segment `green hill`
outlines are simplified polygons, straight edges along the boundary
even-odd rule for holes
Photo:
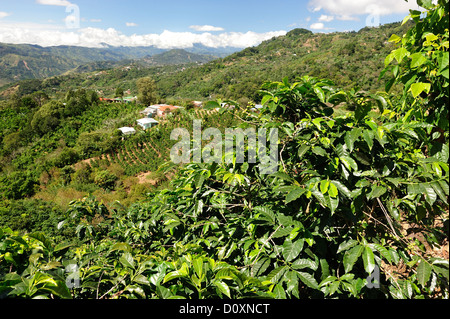
[[[338,87],[349,88],[356,85],[366,90],[379,90],[385,85],[377,80],[383,67],[385,56],[392,50],[393,44],[386,42],[393,33],[401,34],[408,28],[408,24],[403,26],[398,23],[394,23],[375,28],[365,28],[357,32],[339,32],[327,34],[314,34],[308,30],[300,29],[293,30],[285,36],[277,37],[264,42],[258,46],[249,48],[203,66],[172,74],[155,76],[162,95],[198,99],[218,96],[235,99],[244,97],[257,101],[258,97],[255,93],[265,81],[274,81],[288,76],[290,80],[303,75],[309,75],[331,79]]]
[[[183,50],[173,50],[169,51],[160,49],[153,47],[118,47],[106,46],[103,48],[90,48],[74,46],[65,46],[43,47],[35,45],[23,44],[8,44],[0,43],[0,86],[13,82],[29,79],[42,79],[63,74],[69,71],[80,72],[84,72],[93,71],[99,69],[111,68],[123,65],[133,60],[143,59],[140,64],[145,66],[175,64],[194,62],[206,62],[212,60],[213,56],[205,54],[190,53]]]
[[[77,68],[76,72],[90,72],[77,75],[60,76],[39,82],[36,89],[46,90],[50,93],[57,91],[64,92],[71,88],[82,87],[112,93],[116,87],[122,86],[132,90],[136,89],[135,80],[141,77],[150,76],[157,82],[159,93],[162,98],[188,99],[207,99],[216,97],[259,101],[258,90],[264,82],[277,80],[287,77],[291,80],[302,75],[309,75],[331,79],[338,87],[349,88],[356,85],[365,90],[375,91],[383,88],[384,83],[377,81],[386,56],[394,46],[386,41],[395,33],[403,33],[411,25],[407,24],[402,26],[398,22],[375,28],[365,28],[357,32],[338,32],[326,34],[319,33],[315,34],[305,29],[295,29],[285,35],[268,40],[255,47],[251,47],[202,65],[194,63],[189,66],[177,67],[173,63],[207,62],[212,56],[197,55],[181,50],[174,50],[129,63],[124,72],[125,61],[115,68],[113,62],[98,62]],[[100,75],[93,70],[97,67],[103,70],[112,67]]]

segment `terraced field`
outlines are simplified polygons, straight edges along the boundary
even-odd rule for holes
[[[105,154],[95,159],[91,159],[91,165],[97,161],[101,161],[107,165],[118,164],[123,168],[127,176],[134,176],[144,172],[155,172],[161,165],[170,160],[170,150],[177,141],[169,139],[171,132],[176,128],[185,128],[191,133],[193,129],[193,120],[199,119],[202,120],[202,128],[204,129],[212,127],[217,128],[223,133],[226,128],[236,126],[240,121],[233,112],[228,112],[221,114],[215,111],[200,109],[196,109],[191,111],[182,111],[177,113],[166,119],[161,121],[159,125],[146,131],[138,131],[136,135],[127,138],[121,146],[109,153]]]

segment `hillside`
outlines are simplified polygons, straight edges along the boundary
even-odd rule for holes
[[[300,29],[293,30],[286,35],[269,40],[256,47],[251,47],[198,68],[192,68],[183,72],[167,75],[162,75],[155,78],[163,95],[171,96],[196,98],[221,97],[236,99],[244,97],[255,101],[259,98],[256,92],[265,81],[274,81],[286,77],[291,80],[303,75],[309,75],[332,80],[338,87],[349,88],[357,84],[361,89],[375,91],[383,88],[385,83],[377,81],[384,64],[385,56],[392,50],[393,44],[386,42],[393,33],[402,33],[408,28],[409,24],[401,26],[399,22],[375,28],[365,28],[357,32],[340,32],[325,34],[318,33],[314,34],[308,30]]]
[[[0,43],[0,86],[13,82],[29,79],[41,79],[59,75],[72,70],[76,72],[82,72],[93,71],[97,69],[110,68],[125,64],[129,61],[143,59],[142,64],[147,66],[185,63],[192,62],[204,62],[209,61],[215,57],[208,54],[208,49],[197,47],[192,48],[193,52],[189,53],[183,50],[175,50],[175,51],[159,49],[155,47],[114,47],[105,45],[103,48],[90,48],[74,46],[65,46],[43,47],[37,45],[21,44],[8,44]],[[220,53],[220,50],[214,50],[210,51]],[[194,53],[202,50],[204,53]],[[154,59],[150,58],[155,55]]]
[[[144,66],[173,65],[179,64],[200,63],[205,63],[218,58],[216,56],[192,53],[182,49],[174,49],[169,51],[158,54],[140,59],[138,62]]]
[[[183,50],[174,50],[141,60],[148,63],[129,63],[126,73],[122,72],[124,65],[107,70],[99,76],[93,69],[97,66],[103,70],[109,66],[105,63],[91,65],[77,70],[77,72],[87,71],[91,73],[53,78],[34,84],[37,90],[45,90],[50,93],[54,93],[54,89],[64,92],[71,88],[81,86],[87,88],[112,93],[117,86],[123,86],[135,91],[135,80],[148,75],[157,81],[159,93],[162,98],[185,99],[200,99],[220,97],[224,98],[259,101],[258,90],[264,82],[287,77],[291,80],[302,75],[309,75],[331,79],[338,87],[349,88],[356,85],[365,90],[377,91],[384,87],[384,83],[378,79],[385,57],[394,46],[386,41],[395,33],[403,33],[410,24],[393,23],[376,28],[365,28],[357,32],[340,32],[325,34],[319,33],[315,34],[305,29],[294,29],[285,36],[276,37],[261,44],[199,66],[195,63],[189,67],[152,67],[158,64],[167,64],[171,60],[183,63],[194,61],[206,61],[209,57],[190,55],[191,61]]]

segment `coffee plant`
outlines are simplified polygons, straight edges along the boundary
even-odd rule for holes
[[[444,107],[448,97],[448,1],[440,0],[435,5],[430,1],[418,1],[427,11],[422,17],[414,10],[409,17],[416,23],[403,37],[390,37],[398,45],[386,59],[386,71],[393,74],[387,86],[404,85],[403,96],[392,96],[387,92],[372,94],[358,90],[344,91],[334,87],[331,81],[305,76],[290,84],[289,79],[264,84],[261,91],[263,107],[260,113],[253,113],[235,103],[244,129],[253,125],[268,129],[278,129],[279,168],[272,174],[261,174],[257,163],[231,161],[222,160],[218,163],[190,163],[183,166],[163,165],[160,169],[177,168],[169,188],[151,193],[146,201],[124,208],[120,203],[107,207],[93,198],[72,202],[69,210],[58,226],[67,233],[74,234],[67,243],[56,243],[39,233],[21,235],[6,228],[0,231],[0,295],[11,298],[145,298],[171,299],[248,298],[305,299],[309,298],[370,299],[448,298],[449,260],[441,248],[448,244],[449,149],[448,140],[448,114]],[[146,164],[143,152],[126,146],[119,154],[109,158]],[[333,112],[338,106],[353,110],[339,116]],[[168,151],[161,136],[161,148],[154,146],[162,153]],[[228,114],[229,110],[223,107],[218,114]]]

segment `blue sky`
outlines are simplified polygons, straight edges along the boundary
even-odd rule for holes
[[[407,15],[410,8],[417,9],[414,0],[350,0],[186,0],[15,0],[0,0],[0,42],[39,44],[44,46],[64,44],[98,46],[102,41],[113,45],[154,45],[162,47],[185,47],[197,42],[210,46],[238,46],[243,47],[255,45],[266,39],[283,34],[295,28],[305,28],[315,32],[329,32],[358,30],[368,25],[372,26],[401,20]]]

